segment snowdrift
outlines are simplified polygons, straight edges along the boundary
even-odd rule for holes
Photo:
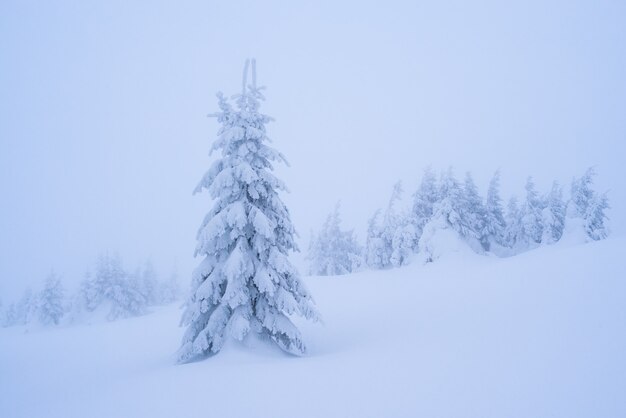
[[[229,342],[218,355],[196,363],[175,366],[174,356],[183,330],[177,327],[181,311],[173,304],[145,316],[118,321],[27,331],[19,327],[0,329],[0,416],[5,417],[346,417],[626,417],[626,259],[626,238],[614,238],[582,245],[567,241],[509,258],[484,257],[464,250],[449,252],[435,263],[416,263],[404,268],[331,277],[306,278],[326,324],[299,323],[310,350],[309,357],[291,357],[260,341]]]

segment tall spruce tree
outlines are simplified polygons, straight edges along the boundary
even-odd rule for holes
[[[585,231],[591,240],[599,240],[607,238],[609,231],[605,223],[608,218],[604,211],[610,208],[606,193],[601,195],[595,195],[588,205],[585,215],[584,221]]]
[[[570,203],[573,207],[574,214],[584,219],[587,212],[588,207],[593,199],[594,199],[595,193],[593,189],[594,178],[596,175],[596,171],[594,167],[589,167],[581,178],[573,178],[571,186],[571,199]]]
[[[464,194],[463,215],[471,232],[471,235],[480,241],[483,249],[488,250],[489,246],[488,239],[484,233],[486,216],[485,209],[482,199],[479,194],[471,173],[467,171],[463,189]]]
[[[478,238],[472,227],[470,218],[468,220],[464,189],[454,175],[452,168],[449,168],[446,173],[443,173],[441,177],[439,192],[440,199],[435,206],[434,211],[434,216],[443,220],[463,238]]]
[[[563,197],[562,187],[556,181],[554,181],[550,192],[546,198],[546,207],[543,211],[543,224],[544,226],[542,242],[549,244],[558,242],[561,238],[564,232],[566,213],[566,206]]]
[[[435,205],[439,200],[439,194],[435,175],[430,167],[425,170],[418,189],[413,196],[413,218],[415,225],[418,240],[422,233],[424,227],[432,217]]]
[[[403,191],[402,185],[399,180],[393,187],[392,193],[387,207],[381,220],[379,216],[381,212],[377,211],[369,222],[365,253],[366,263],[373,268],[385,268],[393,266],[397,267],[408,263],[411,255],[416,251],[418,241],[417,230],[413,217],[400,208],[400,202]]]
[[[368,222],[365,251],[365,264],[371,268],[380,269],[387,266],[389,257],[388,245],[385,241],[383,234],[383,227],[380,221],[382,209],[377,209]]]
[[[542,218],[543,202],[536,190],[534,181],[532,177],[528,177],[525,187],[526,193],[526,200],[522,208],[521,229],[520,241],[528,245],[540,243],[543,235],[543,222]]]
[[[333,212],[329,214],[322,228],[318,234],[312,236],[307,257],[310,263],[310,273],[314,275],[339,275],[351,273],[362,265],[362,250],[356,240],[353,230],[341,230],[340,205],[338,202]]]
[[[572,182],[571,191],[571,199],[568,210],[572,215],[583,219],[585,231],[588,237],[594,240],[598,240],[606,238],[609,232],[605,222],[607,218],[605,211],[609,208],[608,198],[606,194],[599,194],[592,188],[596,174],[595,169],[591,166],[579,180],[575,178]]]
[[[65,298],[64,289],[58,276],[51,271],[45,282],[44,287],[40,294],[39,299],[38,314],[40,322],[45,325],[58,325],[66,310],[65,305]]]
[[[492,241],[500,245],[506,245],[505,234],[506,224],[502,204],[502,200],[500,196],[500,173],[498,169],[494,174],[490,181],[485,206],[485,228],[483,234],[490,241]]]
[[[506,221],[505,236],[504,241],[507,247],[518,250],[520,246],[520,237],[522,233],[522,213],[519,207],[517,198],[514,196],[509,199],[507,207]]]
[[[199,228],[195,254],[204,258],[192,275],[191,292],[181,322],[187,327],[178,356],[180,363],[219,352],[228,336],[241,340],[251,332],[267,337],[288,353],[302,355],[306,350],[299,331],[290,319],[290,315],[297,314],[313,320],[318,318],[311,296],[288,258],[288,252],[297,249],[289,212],[277,193],[286,189],[285,184],[271,173],[274,162],[286,162],[282,154],[267,145],[266,125],[272,118],[258,112],[260,104],[264,98],[256,84],[255,64],[252,60],[252,84],[247,86],[248,61],[244,70],[242,94],[236,96],[236,107],[232,106],[223,95],[218,94],[220,112],[215,115],[222,126],[211,149],[221,154],[197,185],[195,193],[207,189],[215,202]]]

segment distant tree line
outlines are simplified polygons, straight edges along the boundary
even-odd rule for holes
[[[5,327],[16,325],[25,325],[35,321],[44,326],[57,325],[63,321],[72,322],[99,309],[107,319],[111,320],[140,315],[146,312],[149,307],[169,303],[180,298],[180,290],[176,273],[163,281],[159,278],[151,262],[147,261],[143,267],[135,269],[132,273],[124,269],[120,256],[101,255],[97,260],[93,273],[86,273],[77,291],[73,294],[68,294],[60,277],[54,273],[49,273],[40,292],[34,292],[28,287],[19,300],[3,308],[0,301],[0,324]]]
[[[452,232],[457,238],[477,253],[492,253],[498,256],[512,256],[544,244],[553,244],[561,240],[567,228],[584,235],[587,240],[601,240],[608,236],[606,211],[609,207],[607,195],[594,190],[595,168],[589,168],[582,177],[573,179],[566,199],[562,186],[555,182],[547,193],[542,194],[537,190],[532,176],[526,180],[524,199],[510,198],[505,210],[500,193],[500,174],[497,170],[489,184],[486,196],[481,196],[470,173],[460,182],[451,169],[436,176],[430,168],[425,171],[418,188],[412,196],[412,206],[405,210],[399,204],[403,192],[401,183],[395,184],[387,208],[377,210],[368,222],[365,247],[359,245],[352,231],[342,230],[338,205],[328,218],[319,232],[313,235],[309,248],[310,274],[331,275],[348,273],[365,266],[376,270],[408,264],[415,254],[422,254],[424,261],[433,261],[435,254],[433,247],[434,238],[442,231]]]

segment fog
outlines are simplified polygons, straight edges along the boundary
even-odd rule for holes
[[[277,168],[292,192],[284,197],[300,235],[300,246],[305,251],[310,230],[317,228],[340,199],[345,226],[355,229],[363,241],[367,218],[387,201],[394,182],[403,180],[408,199],[426,166],[439,170],[453,166],[460,177],[470,169],[483,192],[494,170],[501,168],[504,195],[521,194],[526,176],[532,174],[543,192],[555,179],[565,184],[589,166],[597,166],[599,190],[610,190],[612,233],[624,233],[626,122],[626,3],[621,1],[417,2],[318,1],[314,2],[270,1],[141,2],[23,1],[4,0],[0,8],[0,295],[12,297],[29,285],[38,286],[52,268],[69,283],[76,283],[101,251],[118,252],[131,268],[149,257],[164,275],[176,268],[185,285],[194,264],[195,232],[211,203],[207,194],[192,196],[192,190],[211,162],[208,151],[219,125],[206,115],[217,110],[215,92],[238,93],[245,58],[256,57],[259,83],[268,86],[263,111],[276,119],[268,128],[275,147],[284,153],[292,166]]]

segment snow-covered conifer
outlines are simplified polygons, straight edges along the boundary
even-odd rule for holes
[[[488,239],[485,233],[485,229],[486,211],[482,199],[479,194],[471,173],[467,172],[465,178],[463,190],[463,194],[464,200],[462,208],[462,215],[465,219],[465,222],[471,232],[471,236],[479,240],[484,249],[489,250],[489,244]]]
[[[605,223],[606,217],[605,210],[609,208],[608,198],[605,193],[601,195],[595,195],[588,204],[584,219],[585,231],[591,240],[598,240],[605,239],[608,235],[609,231]]]
[[[439,200],[439,193],[435,176],[431,168],[427,168],[424,172],[419,188],[413,195],[413,219],[417,236],[421,236],[424,227],[433,215],[434,207]]]
[[[310,262],[310,274],[317,275],[338,275],[350,273],[360,267],[362,263],[362,251],[356,240],[353,230],[343,231],[340,226],[341,222],[339,210],[340,206],[338,202],[333,212],[329,214],[322,228],[318,234],[312,236],[309,251],[308,258]]]
[[[588,207],[593,199],[594,199],[595,193],[592,187],[594,182],[594,178],[597,174],[594,167],[589,167],[580,179],[574,178],[571,185],[571,201],[575,214],[582,218],[584,218],[587,213]]]
[[[408,264],[413,254],[417,251],[419,239],[417,230],[412,219],[405,215],[399,219],[392,238],[392,253],[390,259],[390,263],[396,267]]]
[[[399,180],[394,186],[388,208],[385,214],[384,227],[385,231],[386,241],[390,243],[391,252],[389,258],[389,263],[396,267],[407,264],[411,256],[417,249],[419,239],[415,221],[409,213],[400,207],[400,202],[403,192],[402,184]]]
[[[605,239],[608,235],[608,229],[604,222],[607,218],[605,212],[609,207],[608,198],[606,194],[600,195],[592,188],[596,174],[595,169],[591,166],[580,179],[573,179],[571,189],[571,200],[568,209],[568,213],[583,219],[584,226],[586,235],[593,240]]]
[[[154,305],[158,303],[158,297],[159,299],[158,290],[158,278],[152,263],[149,259],[145,264],[143,269],[138,277],[140,277],[139,284],[141,292],[145,298],[148,305]]]
[[[387,261],[390,257],[388,249],[389,248],[383,237],[383,231],[380,220],[382,210],[378,209],[369,220],[368,223],[365,253],[365,263],[371,268],[379,269],[385,267],[388,263]]]
[[[144,314],[146,305],[146,300],[141,290],[138,278],[128,274],[123,267],[119,256],[102,255],[98,259],[94,276],[86,275],[85,279],[81,284],[81,291],[84,300],[83,304],[87,311],[93,311],[104,303],[108,305],[109,311],[106,318],[111,320]]]
[[[66,310],[65,301],[65,292],[59,277],[52,272],[47,278],[44,284],[44,287],[40,293],[38,307],[38,315],[40,322],[44,325],[58,325]]]
[[[550,192],[546,198],[546,206],[543,210],[543,224],[544,226],[542,242],[549,244],[557,242],[560,240],[563,234],[565,225],[566,207],[563,197],[562,188],[557,182],[554,182]]]
[[[505,239],[506,246],[513,249],[517,249],[519,246],[520,237],[522,233],[522,214],[518,204],[518,201],[516,197],[511,197],[508,203],[507,208],[506,220]]]
[[[471,225],[471,220],[466,216],[467,210],[465,206],[466,201],[463,188],[455,177],[451,168],[441,176],[439,193],[440,199],[436,204],[434,210],[434,216],[441,219],[464,238],[470,237],[479,238]]]
[[[544,205],[535,187],[532,177],[528,177],[525,187],[526,193],[526,199],[522,207],[520,236],[518,238],[519,243],[528,245],[541,243],[541,241],[543,234],[543,226],[542,213]]]
[[[250,331],[267,337],[285,351],[295,354],[305,354],[305,346],[299,331],[289,317],[295,313],[310,319],[317,319],[317,314],[312,299],[295,268],[288,259],[288,252],[297,248],[294,239],[294,231],[288,210],[277,193],[286,189],[284,183],[272,174],[273,163],[286,161],[281,154],[267,145],[266,125],[271,119],[259,112],[260,101],[264,99],[256,83],[255,68],[252,60],[252,84],[247,86],[248,63],[245,68],[242,93],[236,97],[236,109],[223,96],[218,94],[220,111],[216,116],[222,126],[212,149],[221,153],[195,189],[196,194],[206,188],[215,202],[202,223],[197,235],[196,256],[205,257],[193,273],[190,296],[181,323],[187,326],[178,355],[179,362],[189,361],[199,356],[217,353],[229,336],[242,340]]]
[[[379,210],[369,221],[366,249],[366,259],[368,266],[375,268],[385,268],[391,266],[399,266],[407,263],[411,254],[416,251],[418,239],[414,218],[399,207],[403,191],[401,181],[394,185],[388,205],[381,219]]]
[[[485,207],[485,226],[483,234],[489,240],[503,246],[506,245],[505,234],[506,223],[504,218],[504,214],[502,204],[502,200],[500,196],[500,173],[498,169],[494,174],[489,184]]]

